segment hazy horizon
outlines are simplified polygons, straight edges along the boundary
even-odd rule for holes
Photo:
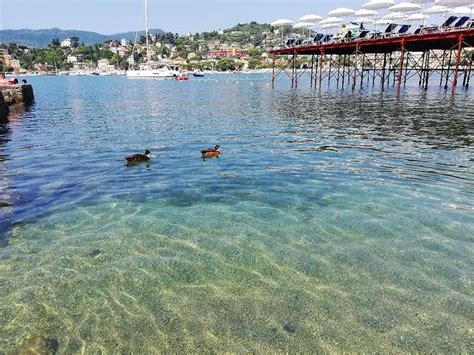
[[[331,10],[340,6],[347,6],[356,10],[366,1],[352,0],[321,1],[317,3],[313,0],[245,0],[241,1],[233,0],[205,0],[201,1],[181,0],[149,0],[149,28],[161,29],[167,32],[180,33],[209,31],[230,27],[239,23],[247,23],[253,21],[261,23],[270,23],[278,18],[285,18],[296,19],[308,13],[314,13],[324,16]],[[105,35],[140,30],[144,28],[143,11],[143,0],[71,0],[66,2],[58,0],[0,0],[0,29],[16,30],[21,29],[44,29],[59,28],[65,30],[77,30],[97,32]]]

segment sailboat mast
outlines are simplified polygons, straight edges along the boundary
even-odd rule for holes
[[[148,0],[145,0],[145,27],[146,45],[146,54],[147,62],[150,58],[149,57],[149,38],[148,19]]]

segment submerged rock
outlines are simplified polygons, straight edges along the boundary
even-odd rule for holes
[[[22,355],[45,354],[45,355],[56,354],[59,345],[57,340],[53,339],[48,339],[41,336],[35,336],[28,339],[22,343],[18,350],[18,354]]]
[[[91,257],[94,258],[98,257],[102,252],[100,249],[97,249],[93,250],[90,254]]]
[[[296,330],[294,326],[290,324],[285,324],[283,328],[284,331],[288,333],[293,334],[297,331]]]

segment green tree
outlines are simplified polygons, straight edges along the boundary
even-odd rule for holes
[[[234,59],[226,58],[224,58],[219,61],[216,65],[216,69],[219,71],[232,71],[241,69],[243,67],[243,63],[235,61]]]

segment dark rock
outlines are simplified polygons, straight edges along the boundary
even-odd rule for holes
[[[0,124],[3,123],[7,123],[8,121],[7,117],[9,112],[9,110],[8,106],[5,102],[3,95],[0,92]]]
[[[32,86],[29,84],[24,84],[20,85],[0,85],[0,91],[3,97],[5,103],[9,105],[18,104],[31,104],[34,100],[34,95]]]
[[[283,330],[287,332],[287,333],[294,334],[296,331],[295,327],[293,325],[289,324],[285,324],[283,328]]]
[[[100,249],[97,249],[93,250],[90,254],[91,257],[94,258],[98,257],[102,252]]]
[[[48,355],[56,354],[58,349],[59,345],[58,341],[54,339],[50,339],[40,336],[35,336],[28,339],[22,343],[18,350],[18,354],[23,355],[31,355],[35,354]]]

